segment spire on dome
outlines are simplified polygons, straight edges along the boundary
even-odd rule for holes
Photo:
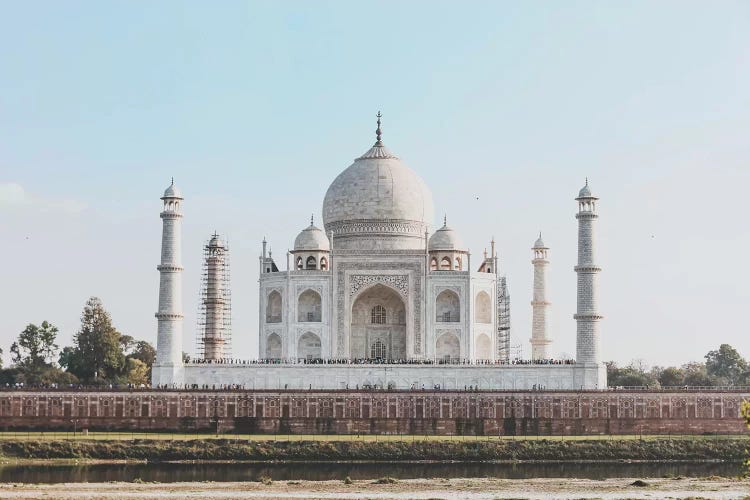
[[[376,140],[376,145],[382,146],[382,142],[381,139],[382,135],[381,126],[381,119],[382,115],[380,111],[378,111],[377,118]]]
[[[385,147],[382,141],[381,119],[383,114],[379,111],[377,115],[376,143],[364,154],[356,160],[369,159],[399,159]]]
[[[447,227],[447,214],[444,214],[444,227]]]
[[[314,227],[314,214],[311,214],[310,223],[311,228],[313,225]]]

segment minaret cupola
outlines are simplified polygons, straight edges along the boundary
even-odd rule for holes
[[[319,228],[314,225],[314,216],[311,216],[310,225],[306,228],[296,237],[292,254],[294,258],[294,270],[320,270],[327,271],[329,267],[330,253],[330,242],[328,236]]]
[[[468,253],[464,244],[457,232],[447,225],[447,217],[444,217],[444,225],[439,229],[429,238],[428,245],[428,250],[430,257],[430,271],[462,271],[464,268],[465,257]]]

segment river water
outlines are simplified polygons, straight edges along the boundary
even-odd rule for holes
[[[281,464],[211,463],[193,464],[177,463],[68,465],[0,465],[0,482],[42,483],[132,481],[138,479],[149,482],[256,481],[265,476],[277,481],[304,480],[341,480],[347,476],[354,480],[365,480],[389,476],[400,479],[433,478],[502,478],[507,479],[556,478],[604,479],[622,477],[650,478],[659,477],[702,477],[713,476],[736,477],[744,471],[741,463],[563,463],[531,463],[511,464],[489,463],[285,463]]]

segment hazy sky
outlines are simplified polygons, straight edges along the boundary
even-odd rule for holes
[[[235,356],[257,355],[258,259],[261,239],[266,235],[279,262],[313,212],[318,220],[324,195],[332,179],[374,143],[375,112],[383,111],[384,143],[423,177],[433,192],[437,214],[444,214],[470,247],[475,263],[494,234],[512,297],[512,343],[529,352],[532,272],[530,248],[540,230],[551,249],[550,283],[552,352],[575,353],[575,310],[576,195],[587,176],[600,201],[599,233],[603,359],[666,365],[696,360],[725,341],[750,357],[748,310],[750,303],[750,226],[747,221],[750,177],[750,3],[717,1],[549,2],[429,2],[2,2],[0,37],[0,346],[5,350],[27,323],[49,320],[61,329],[60,344],[69,344],[88,296],[100,296],[121,332],[155,342],[161,222],[159,198],[173,176],[185,195],[184,242],[185,351],[193,352],[202,245],[214,230],[227,235],[231,246]]]

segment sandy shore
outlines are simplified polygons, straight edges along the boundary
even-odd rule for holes
[[[440,499],[451,500],[538,499],[664,499],[750,499],[750,481],[722,478],[648,479],[645,486],[631,485],[636,479],[621,479],[599,480],[542,479],[522,480],[478,479],[433,479],[403,480],[393,484],[375,484],[371,481],[355,481],[349,486],[340,481],[286,481],[264,484],[255,482],[231,483],[75,483],[48,485],[32,484],[0,484],[0,499],[46,499],[74,500],[105,499],[121,500],[140,499],[157,500],[190,498],[231,500],[250,499],[320,499],[345,500],[352,499],[405,500],[409,499],[432,500]]]

